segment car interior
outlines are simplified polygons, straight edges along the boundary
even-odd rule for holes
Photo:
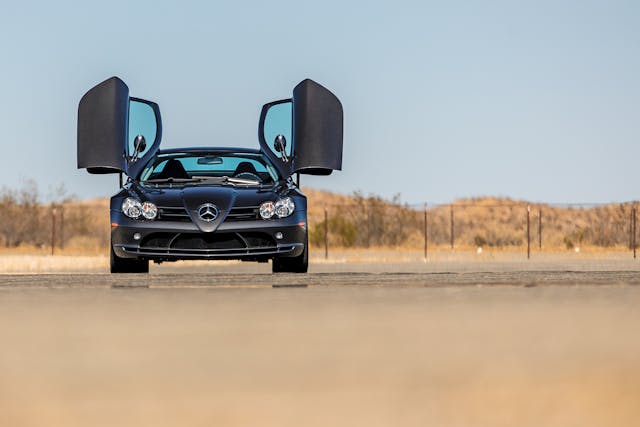
[[[257,181],[260,183],[269,183],[273,182],[271,175],[265,171],[258,171],[251,161],[240,161],[233,170],[219,169],[206,169],[190,170],[186,169],[180,158],[171,158],[154,166],[154,170],[146,179],[146,180],[175,178],[173,179],[187,179],[199,176],[222,177],[224,176]]]

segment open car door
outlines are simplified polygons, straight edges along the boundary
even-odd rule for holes
[[[292,98],[269,103],[263,106],[259,124],[259,141],[262,150],[279,169],[283,176],[287,177],[295,173],[318,175],[329,175],[335,170],[341,170],[342,164],[343,129],[343,110],[339,99],[327,89],[310,79],[305,79],[294,88]]]
[[[134,178],[159,148],[162,133],[160,112],[157,104],[146,100],[129,97],[129,88],[119,77],[112,77],[89,90],[80,101],[78,109],[77,152],[77,168],[86,168],[89,173],[106,174],[104,173],[122,173]]]

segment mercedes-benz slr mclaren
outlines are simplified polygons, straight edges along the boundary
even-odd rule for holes
[[[246,261],[272,262],[272,272],[307,272],[309,254],[308,241],[307,200],[299,188],[299,174],[327,175],[342,167],[343,110],[339,99],[325,88],[309,79],[303,81],[294,88],[292,98],[264,104],[260,117],[258,135],[259,149],[224,147],[200,147],[160,149],[162,130],[160,111],[157,104],[143,99],[130,97],[127,85],[117,77],[113,77],[88,90],[78,105],[77,166],[95,174],[114,173],[120,176],[121,188],[110,201],[111,235],[111,273],[146,273],[149,268],[149,261],[204,260],[238,259]]]

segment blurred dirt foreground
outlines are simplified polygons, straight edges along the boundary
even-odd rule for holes
[[[149,275],[131,275],[124,280],[98,271],[88,274],[0,275],[0,426],[510,426],[640,426],[640,285],[636,261],[605,259],[515,261],[442,260],[437,263],[315,263],[304,280],[295,275],[270,275],[268,265],[232,263],[188,263],[155,267]]]

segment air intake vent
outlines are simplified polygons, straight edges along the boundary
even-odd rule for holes
[[[225,221],[236,221],[251,220],[255,220],[259,218],[259,206],[254,206],[252,207],[236,207],[232,208],[227,217]]]
[[[181,221],[186,222],[191,220],[186,210],[182,207],[158,207],[158,219],[164,221]]]

